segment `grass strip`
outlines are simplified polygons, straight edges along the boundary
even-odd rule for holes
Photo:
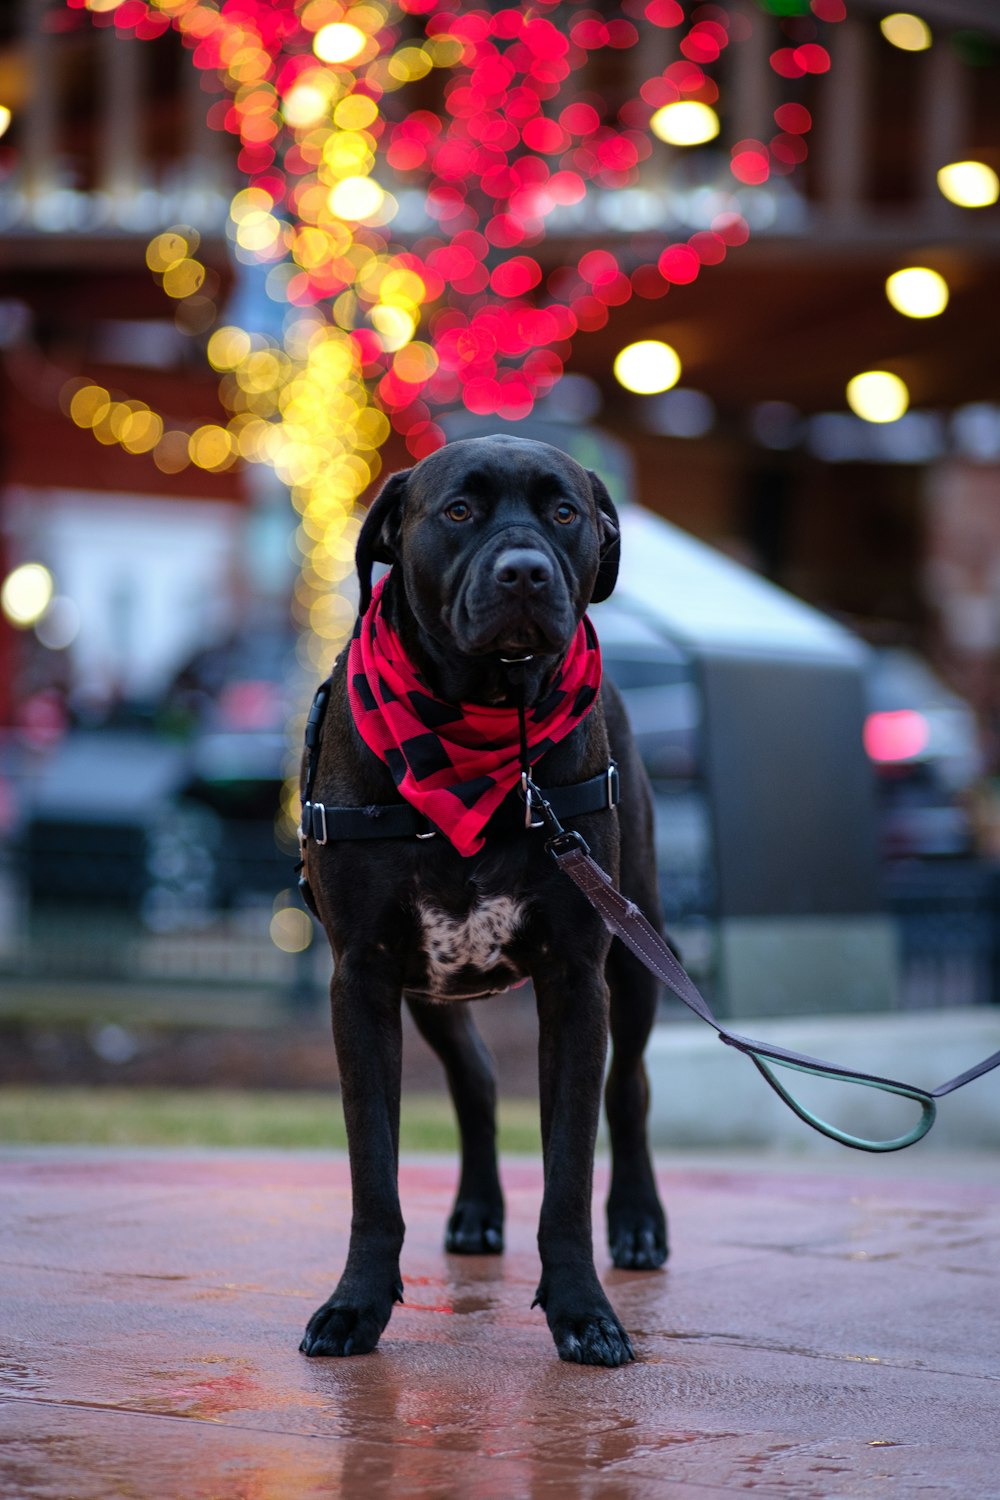
[[[136,1146],[176,1146],[346,1149],[346,1137],[339,1097],[336,1093],[103,1087],[7,1086],[0,1088],[0,1143]],[[401,1113],[401,1150],[416,1152],[456,1152],[457,1133],[450,1101],[443,1095],[403,1093]],[[541,1153],[537,1106],[534,1101],[500,1100],[499,1149],[513,1153]]]

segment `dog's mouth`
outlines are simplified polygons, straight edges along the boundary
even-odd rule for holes
[[[563,644],[558,635],[546,630],[537,624],[522,625],[515,629],[501,631],[491,645],[491,649],[507,654],[544,653],[560,648]]]
[[[519,601],[518,608],[512,608],[512,601],[496,598],[470,597],[469,590],[463,590],[447,615],[446,624],[455,643],[464,654],[478,657],[498,654],[502,656],[555,655],[564,652],[572,640],[577,622],[569,601],[558,596],[530,601]]]
[[[490,627],[484,623],[470,624],[463,630],[457,629],[453,620],[456,641],[465,654],[472,656],[485,656],[517,657],[533,655],[556,655],[566,650],[571,640],[575,622],[568,634],[563,621],[521,621],[514,625],[507,619]]]

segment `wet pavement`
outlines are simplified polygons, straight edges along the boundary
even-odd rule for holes
[[[560,1364],[539,1310],[529,1309],[538,1274],[534,1237],[542,1174],[534,1161],[507,1162],[508,1249],[504,1258],[450,1258],[439,1248],[456,1172],[448,1159],[406,1161],[400,1178],[408,1233],[403,1262],[405,1295],[374,1355],[340,1361],[304,1359],[296,1345],[309,1312],[328,1294],[345,1252],[349,1207],[347,1162],[329,1155],[138,1153],[57,1149],[8,1151],[0,1159],[0,1489],[2,1500],[301,1500],[406,1497],[591,1497],[614,1500],[741,1495],[812,1500],[845,1496],[1000,1498],[1000,1167],[953,1171],[947,1157],[921,1157],[920,1172],[842,1154],[822,1170],[664,1161],[661,1179],[675,1246],[668,1271],[646,1275],[611,1270],[599,1233],[598,1270],[637,1348],[637,1363],[611,1371]]]

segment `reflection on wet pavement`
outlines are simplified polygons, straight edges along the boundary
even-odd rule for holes
[[[321,1497],[547,1497],[778,1496],[800,1500],[873,1495],[1000,1497],[1000,1371],[995,1354],[1000,1177],[982,1184],[883,1177],[799,1173],[662,1171],[676,1248],[667,1274],[612,1272],[602,1250],[597,1265],[637,1348],[638,1363],[613,1371],[559,1363],[540,1312],[529,1308],[539,1272],[534,1241],[542,1172],[533,1162],[507,1165],[508,1251],[504,1257],[448,1257],[439,1247],[455,1178],[452,1163],[403,1165],[405,1297],[374,1356],[309,1362],[296,1353],[301,1323],[331,1288],[346,1248],[349,1203],[347,1163],[333,1157],[75,1153],[13,1152],[0,1162],[0,1190],[7,1206],[0,1245],[0,1497],[4,1500],[188,1500],[317,1500]]]

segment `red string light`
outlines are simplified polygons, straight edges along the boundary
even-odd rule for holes
[[[747,35],[747,20],[721,4],[700,4],[688,12],[675,0],[622,0],[618,14],[554,0],[491,12],[448,0],[397,0],[381,8],[298,0],[125,0],[112,14],[118,29],[148,36],[175,25],[198,68],[223,77],[231,98],[209,105],[209,123],[239,136],[239,168],[280,215],[278,257],[287,256],[303,231],[314,236],[280,285],[292,306],[325,308],[356,285],[365,255],[409,267],[424,290],[411,322],[420,320],[434,360],[406,359],[397,339],[367,324],[372,300],[364,288],[342,315],[357,317],[351,334],[374,390],[414,452],[441,439],[432,410],[461,401],[472,410],[518,419],[559,377],[574,333],[599,327],[634,294],[651,300],[690,283],[748,238],[747,222],[735,211],[716,216],[711,226],[650,256],[648,236],[616,251],[592,249],[574,266],[543,274],[543,257],[531,252],[545,240],[550,220],[573,211],[593,189],[609,192],[638,185],[641,164],[654,151],[648,124],[654,111],[685,99],[712,106],[720,95],[712,70],[728,47]],[[330,109],[343,99],[373,101],[372,118],[355,133],[363,182],[384,163],[404,191],[417,189],[432,227],[405,252],[375,211],[348,225],[356,250],[345,258],[334,232],[324,248],[331,183],[352,177],[340,163],[332,180],[327,159]],[[596,54],[636,47],[644,24],[675,32],[679,57],[642,84],[617,110],[579,84],[578,76]],[[771,140],[743,140],[731,149],[733,190],[797,168],[805,157],[811,117],[804,105],[790,100],[776,107]],[[786,25],[787,43],[773,51],[769,63],[778,75],[791,81],[829,69],[829,52],[815,37],[818,25],[843,19],[843,0],[811,0],[812,18]],[[364,22],[358,61],[323,63],[313,46],[321,25]],[[394,107],[392,94],[438,65],[447,73],[440,109]],[[317,92],[322,129],[309,132],[310,88]]]

